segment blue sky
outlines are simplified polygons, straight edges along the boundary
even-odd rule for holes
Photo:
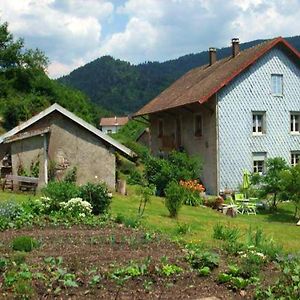
[[[228,1],[220,0],[0,0],[0,14],[1,22],[8,21],[10,30],[16,37],[23,37],[28,48],[39,48],[45,52],[51,62],[48,69],[49,75],[54,78],[68,73],[74,69],[98,57],[108,54],[114,57],[136,63],[147,61],[163,61],[187,54],[207,50],[209,46],[220,47],[228,46],[232,37],[239,37],[242,42],[257,39],[279,36],[291,36],[300,34],[300,0],[232,0]]]

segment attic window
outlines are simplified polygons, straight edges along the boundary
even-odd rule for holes
[[[273,95],[278,96],[282,96],[283,94],[283,75],[281,74],[271,74],[271,91]]]
[[[195,131],[194,133],[196,137],[201,137],[203,134],[203,126],[202,115],[196,115],[194,121],[194,125]]]
[[[158,121],[158,136],[159,138],[163,137],[163,121],[164,120],[160,119]]]

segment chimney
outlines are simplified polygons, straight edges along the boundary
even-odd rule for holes
[[[232,38],[232,57],[233,57],[237,56],[240,51],[239,38]]]
[[[115,116],[115,124],[117,124],[117,116]]]
[[[209,64],[210,66],[214,64],[217,60],[216,48],[210,47],[209,50]]]

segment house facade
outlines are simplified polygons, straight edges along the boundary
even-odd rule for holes
[[[224,189],[237,189],[242,182],[242,174],[245,169],[251,172],[264,172],[266,159],[278,156],[282,157],[291,164],[296,164],[300,157],[300,54],[282,38],[277,38],[240,52],[238,40],[234,39],[232,45],[232,56],[217,62],[215,48],[209,51],[210,64],[190,71],[178,80],[166,90],[140,110],[136,115],[148,114],[150,118],[151,138],[151,148],[154,154],[164,151],[183,148],[190,154],[201,157],[203,162],[203,171],[201,178],[209,193],[215,194]]]
[[[116,117],[106,118],[101,118],[100,123],[101,124],[99,124],[102,131],[107,134],[112,134],[116,133],[125,125],[126,125],[129,120],[129,118],[127,117],[120,117],[114,116]]]
[[[39,188],[47,184],[50,176],[52,176],[59,180],[63,179],[69,171],[76,167],[77,171],[77,184],[83,184],[89,182],[105,182],[110,189],[114,189],[116,180],[116,163],[115,152],[117,151],[128,157],[133,157],[134,153],[130,150],[117,142],[94,127],[60,106],[55,104],[49,108],[13,129],[0,137],[0,151],[1,175],[8,174],[19,175],[20,170],[28,172],[34,164],[39,167]]]

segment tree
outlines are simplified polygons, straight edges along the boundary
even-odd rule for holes
[[[282,189],[289,199],[293,201],[295,205],[295,218],[297,215],[297,213],[300,208],[300,166],[299,164],[295,166],[281,172],[281,181]]]
[[[262,185],[262,191],[264,195],[271,194],[273,194],[273,203],[272,205],[274,209],[276,209],[279,198],[278,196],[282,190],[281,175],[282,171],[289,169],[287,163],[283,158],[279,157],[274,157],[276,158],[271,158],[267,160],[266,165],[266,170],[265,174],[261,176],[260,181]]]

